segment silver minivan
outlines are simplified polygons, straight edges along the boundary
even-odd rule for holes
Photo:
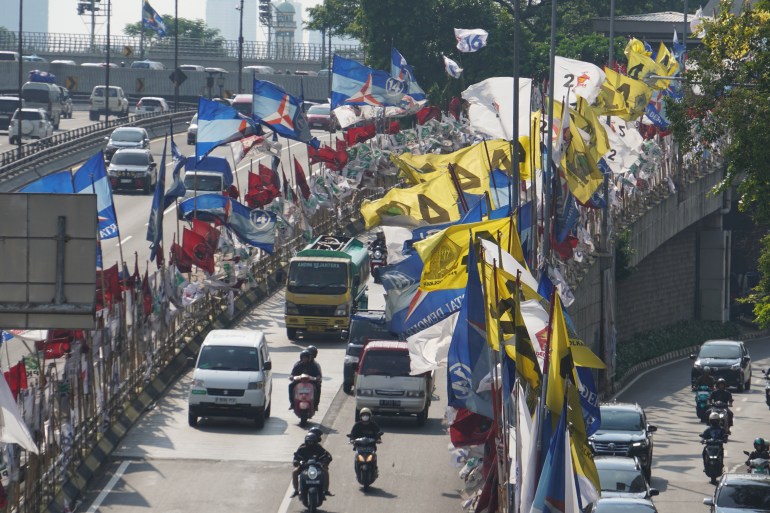
[[[188,402],[188,424],[192,427],[197,426],[200,417],[239,417],[252,420],[258,429],[262,428],[266,419],[271,416],[272,366],[264,333],[257,330],[229,329],[211,330],[202,343],[194,368]]]

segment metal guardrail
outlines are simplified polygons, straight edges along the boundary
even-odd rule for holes
[[[22,32],[22,43],[25,53],[62,54],[70,56],[87,55],[106,55],[107,39],[105,35],[95,35],[93,39],[87,34],[77,34]],[[328,49],[321,45],[297,43],[291,44],[268,43],[256,41],[243,41],[243,59],[248,60],[288,60],[320,62],[328,55]],[[238,58],[238,41],[218,38],[208,40],[188,38],[179,38],[179,54],[185,56]],[[174,58],[174,39],[169,37],[162,40],[146,39],[144,48],[145,58],[160,57]],[[121,58],[124,47],[128,46],[137,50],[140,45],[139,37],[119,35],[111,35],[110,40],[110,54]],[[359,45],[332,45],[332,52],[351,58],[363,60],[365,50]],[[18,47],[18,32],[5,32],[0,34],[0,50],[16,51]]]
[[[33,170],[40,165],[55,160],[60,160],[66,155],[81,152],[104,144],[104,136],[118,126],[135,126],[149,129],[168,125],[170,119],[175,122],[188,121],[195,111],[190,109],[169,114],[156,115],[152,113],[136,115],[131,115],[126,118],[116,118],[56,134],[50,137],[22,145],[20,155],[17,147],[0,154],[0,183],[6,181]]]

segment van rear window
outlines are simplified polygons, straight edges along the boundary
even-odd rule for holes
[[[387,350],[371,350],[366,353],[361,364],[360,374],[365,375],[406,376],[410,376],[410,359],[408,353],[403,351]]]
[[[43,103],[47,104],[49,101],[49,90],[45,89],[40,89],[32,88],[26,89],[22,88],[22,98],[28,103]]]

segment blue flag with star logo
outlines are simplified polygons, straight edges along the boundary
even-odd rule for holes
[[[393,77],[387,72],[371,68],[352,60],[335,55],[332,69],[333,73],[332,80],[331,105],[332,109],[345,105],[367,105],[380,107],[391,106],[404,107],[405,97],[409,91],[408,83]],[[406,99],[406,106],[410,103]]]
[[[490,372],[490,348],[487,342],[485,302],[478,270],[474,246],[470,240],[467,264],[468,278],[464,297],[448,352],[447,367],[447,390],[448,404],[457,408],[464,408],[493,419],[491,388],[480,393],[479,385]]]
[[[288,94],[281,88],[271,82],[255,79],[253,83],[253,115],[259,122],[272,130],[279,135],[291,139],[300,141],[310,145],[317,149],[320,147],[320,142],[311,135],[306,116],[302,109],[302,101]]]
[[[168,28],[162,17],[150,6],[149,2],[145,1],[143,5],[142,14],[142,22],[143,28],[149,28],[155,31],[161,39],[166,36]]]

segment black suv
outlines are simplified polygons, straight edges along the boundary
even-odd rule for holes
[[[705,342],[700,348],[698,354],[691,354],[690,358],[694,360],[691,375],[691,383],[694,389],[695,383],[706,367],[710,368],[713,379],[724,378],[728,387],[734,387],[740,392],[750,389],[752,376],[751,367],[751,357],[743,342],[728,340],[714,340]]]
[[[589,438],[589,444],[595,455],[636,457],[644,472],[646,478],[650,480],[653,452],[653,439],[652,435],[658,428],[647,423],[646,415],[643,409],[637,404],[623,403],[605,403],[600,406],[601,421],[598,431]]]
[[[369,340],[398,340],[397,336],[388,330],[388,328],[384,310],[359,310],[352,316],[350,326],[347,349],[344,359],[343,374],[343,391],[349,394],[353,388],[354,378],[362,351]]]

